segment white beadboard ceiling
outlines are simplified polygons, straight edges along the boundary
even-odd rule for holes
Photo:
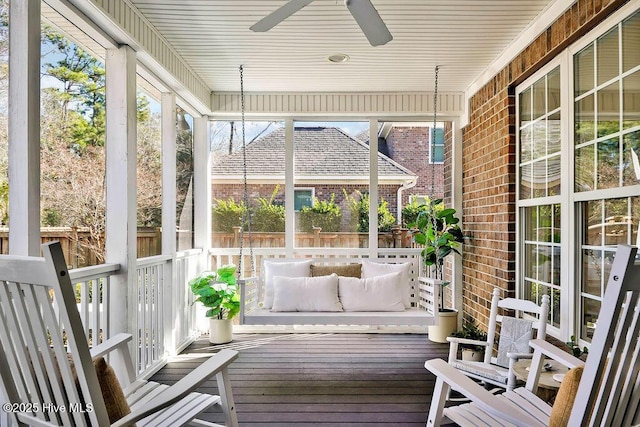
[[[434,66],[441,65],[439,90],[464,92],[541,13],[557,0],[372,0],[394,38],[388,45],[371,47],[341,0],[317,0],[266,33],[253,33],[248,27],[283,4],[288,0],[130,0],[214,92],[239,91],[238,65],[245,66],[245,90],[253,92],[410,92],[433,90]],[[340,64],[331,64],[326,59],[329,54],[348,54],[350,61]]]

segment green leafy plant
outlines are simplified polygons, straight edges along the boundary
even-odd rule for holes
[[[403,207],[402,212],[402,224],[404,227],[408,227],[416,222],[419,214],[427,209],[426,205],[420,203],[415,199],[411,200],[413,201]]]
[[[424,205],[424,210],[419,213],[415,223],[410,224],[410,228],[414,229],[413,238],[416,243],[424,246],[421,254],[424,265],[435,269],[435,279],[443,280],[444,259],[452,253],[460,254],[458,248],[463,242],[463,235],[459,224],[459,219],[455,217],[456,210],[452,208],[445,208],[442,199],[434,199]],[[444,309],[444,292],[440,292],[440,310]],[[446,287],[450,283],[446,282],[442,282],[442,288]]]
[[[583,355],[589,354],[588,353],[588,349],[585,345],[581,350],[574,335],[570,336],[570,341],[566,342],[575,357],[579,358]]]
[[[243,215],[246,209],[243,201],[237,203],[234,199],[230,198],[226,200],[214,200],[214,204],[212,207],[212,221],[213,231],[220,232],[225,232],[229,233],[233,231],[233,227],[241,226]]]
[[[216,272],[209,271],[205,271],[189,282],[190,289],[198,298],[194,301],[201,303],[207,308],[206,316],[211,318],[224,319],[232,319],[240,311],[240,303],[238,293],[238,288],[235,277],[236,265],[230,264],[218,268]]]
[[[358,232],[364,233],[369,231],[369,217],[370,201],[369,194],[356,190],[358,197],[351,196],[343,189],[344,194],[351,213],[351,227]],[[395,218],[388,208],[388,203],[381,197],[377,208],[378,219],[378,231],[385,232],[390,231],[395,224]]]
[[[300,229],[304,232],[311,232],[314,227],[319,227],[326,232],[339,232],[341,228],[342,214],[340,207],[335,202],[335,194],[332,193],[330,200],[320,200],[314,197],[314,202],[312,206],[304,206],[300,211]]]
[[[279,189],[279,185],[277,185],[269,198],[262,197],[258,199],[258,206],[252,217],[252,230],[260,232],[285,232],[285,207],[274,202]]]
[[[459,338],[475,340],[480,341],[487,341],[488,337],[487,333],[480,329],[474,321],[466,321],[463,325],[461,330],[452,333],[450,336]],[[460,343],[460,348],[467,349],[471,349],[480,352],[485,350],[484,346]]]

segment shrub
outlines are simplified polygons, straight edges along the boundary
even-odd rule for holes
[[[359,191],[355,191],[360,195],[358,199],[347,194],[345,189],[343,189],[346,200],[351,211],[351,229],[354,229],[358,232],[369,232],[369,206],[370,202],[368,193],[363,194]],[[389,210],[388,203],[381,197],[378,207],[378,230],[383,232],[390,231],[395,224],[395,218]]]
[[[428,206],[423,204],[418,203],[415,198],[412,202],[404,206],[402,210],[402,227],[408,228],[410,223],[411,224],[416,222],[419,214],[424,211],[428,210]]]
[[[326,201],[321,201],[316,198],[315,197],[313,206],[306,206],[301,209],[300,214],[300,229],[304,232],[311,232],[314,226],[322,228],[322,231],[329,232],[338,232],[341,228],[342,213],[340,208],[335,202],[335,194],[332,194],[330,200]]]
[[[252,217],[252,231],[265,232],[285,232],[285,207],[274,203],[276,195],[279,189],[277,185],[269,199],[262,197],[258,199],[258,206]]]
[[[236,201],[231,198],[227,200],[214,200],[215,205],[212,208],[212,221],[213,231],[218,232],[232,232],[234,226],[240,226],[242,222],[243,214],[245,210],[244,202],[237,203]]]

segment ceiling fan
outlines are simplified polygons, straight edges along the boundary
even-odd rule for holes
[[[370,0],[344,0],[345,5],[353,17],[372,46],[384,45],[393,39],[393,37]],[[301,9],[313,2],[315,0],[289,0],[288,2],[250,27],[251,30],[257,32],[266,32]]]

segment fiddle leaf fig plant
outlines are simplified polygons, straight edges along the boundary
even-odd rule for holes
[[[464,241],[462,231],[459,225],[460,220],[455,215],[457,211],[453,208],[445,208],[442,199],[428,200],[418,215],[415,222],[409,225],[414,230],[413,238],[416,243],[424,246],[421,254],[425,266],[434,268],[435,278],[441,280],[443,279],[443,275],[444,259],[452,253],[460,254],[459,248]],[[444,308],[444,292],[441,292],[441,298],[440,307]],[[448,282],[443,282],[442,287],[448,285]]]
[[[210,318],[225,319],[231,319],[240,312],[240,303],[238,293],[238,288],[235,275],[236,269],[236,265],[230,264],[218,268],[216,272],[210,271],[203,272],[189,282],[190,289],[197,298],[194,302],[202,303],[207,309],[206,316]]]

